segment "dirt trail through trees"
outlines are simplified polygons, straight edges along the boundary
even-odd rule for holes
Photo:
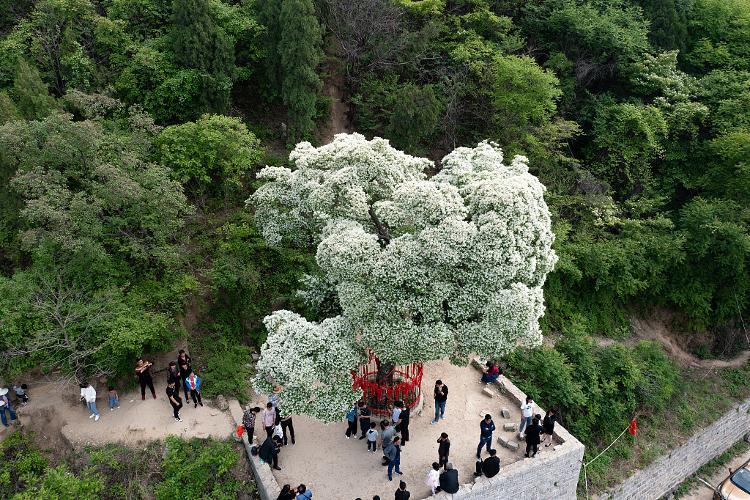
[[[352,131],[349,121],[348,112],[348,106],[344,103],[345,85],[345,76],[341,61],[338,55],[340,51],[336,41],[331,37],[326,44],[326,59],[324,73],[326,76],[323,83],[323,93],[331,99],[331,105],[329,118],[324,127],[321,127],[319,140],[321,144],[329,143],[337,133],[347,133]]]
[[[674,332],[670,325],[671,323],[669,316],[664,314],[655,314],[644,318],[631,318],[631,336],[622,343],[632,345],[642,340],[652,340],[661,343],[671,358],[684,366],[706,369],[729,368],[736,368],[742,366],[750,360],[750,350],[742,351],[732,358],[727,360],[721,359],[701,359],[686,350],[680,344],[678,340],[679,332]],[[619,342],[612,339],[597,337],[596,341],[601,346],[607,346]]]

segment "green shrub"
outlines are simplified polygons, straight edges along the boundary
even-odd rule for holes
[[[187,498],[235,499],[242,484],[232,476],[232,470],[237,464],[240,455],[227,443],[194,439],[190,441],[184,441],[174,437],[170,437],[166,439],[167,454],[163,464],[164,479],[156,488],[156,500],[179,500]]]

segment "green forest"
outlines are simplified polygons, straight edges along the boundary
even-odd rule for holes
[[[455,148],[489,140],[503,148],[506,157],[528,156],[530,170],[546,187],[559,261],[545,284],[544,347],[515,352],[502,362],[511,378],[543,405],[559,407],[563,424],[587,446],[586,457],[593,457],[638,414],[646,437],[624,442],[588,472],[593,489],[601,489],[663,453],[678,439],[721,413],[733,400],[750,395],[750,367],[705,372],[682,367],[655,342],[629,342],[631,319],[661,314],[696,358],[728,358],[750,346],[744,324],[750,325],[750,0],[195,0],[0,0],[0,374],[7,380],[36,367],[78,380],[99,375],[130,385],[133,361],[144,352],[157,352],[175,339],[186,337],[208,394],[248,398],[251,355],[266,339],[262,319],[274,309],[289,308],[322,318],[336,303],[311,306],[298,291],[317,270],[313,251],[268,246],[256,226],[248,198],[260,185],[255,175],[264,165],[288,165],[288,153],[300,140],[322,145],[336,132],[351,131],[384,138],[404,152],[437,160]],[[676,432],[663,440],[667,425]]]

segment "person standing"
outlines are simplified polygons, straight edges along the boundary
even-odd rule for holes
[[[346,439],[350,439],[351,435],[352,436],[356,437],[357,433],[357,407],[355,404],[349,411],[346,416],[347,422],[347,429],[345,433]]]
[[[190,356],[188,355],[184,349],[180,349],[178,352],[177,362],[177,366],[184,364],[188,366],[189,367],[191,367],[192,360]]]
[[[430,487],[433,495],[437,493],[440,489],[440,484],[439,480],[440,476],[440,464],[437,462],[433,462],[425,481],[426,485]]]
[[[253,437],[255,424],[257,413],[261,411],[261,407],[252,407],[248,405],[248,406],[243,414],[242,423],[244,428],[248,435],[248,440],[251,444],[253,441]]]
[[[361,440],[365,438],[367,432],[370,428],[371,415],[371,411],[363,400],[358,403],[359,409],[359,423],[360,427],[361,435],[359,439]]]
[[[114,386],[108,386],[108,393],[109,407],[110,411],[120,407],[119,400],[119,396]]]
[[[201,395],[201,380],[194,371],[191,370],[188,376],[185,380],[185,384],[189,390],[189,391],[194,403],[194,408],[198,408],[197,407],[199,403],[203,407]]]
[[[285,416],[283,413],[280,419],[280,423],[282,431],[283,441],[283,445],[287,446],[288,442],[287,431],[289,432],[289,436],[293,446],[295,443],[295,436],[292,418],[292,416],[287,414]]]
[[[489,451],[490,457],[482,461],[482,460],[477,461],[476,466],[476,471],[474,474],[475,478],[483,475],[488,478],[494,477],[499,472],[501,463],[500,458],[496,456],[497,452],[494,448]]]
[[[522,416],[519,428],[519,438],[523,440],[524,430],[531,423],[534,410],[534,403],[533,399],[529,396],[526,397],[526,402],[521,404],[520,408],[522,412]]]
[[[404,446],[409,440],[410,411],[408,407],[404,407],[402,402],[402,410],[399,417],[400,422],[397,429],[401,435],[401,446]]]
[[[152,363],[147,361],[142,358],[138,358],[137,363],[135,368],[135,372],[138,378],[141,390],[142,400],[145,400],[145,390],[148,385],[154,399],[157,399],[150,370]]]
[[[410,492],[406,490],[406,484],[404,481],[400,481],[399,486],[399,487],[395,493],[394,500],[409,500],[410,498]]]
[[[403,409],[403,403],[400,401],[395,401],[393,406],[391,419],[392,423],[398,432],[399,427],[398,426],[400,422],[400,416]]]
[[[180,410],[183,406],[182,400],[180,396],[180,389],[176,386],[176,381],[172,380],[167,384],[166,394],[172,407],[174,419],[178,422],[182,422],[179,414]]]
[[[525,457],[532,458],[535,456],[538,451],[538,446],[540,442],[540,436],[542,429],[539,424],[539,418],[534,417],[531,424],[526,427],[526,450]]]
[[[90,412],[90,418],[94,418],[95,422],[99,420],[100,416],[96,406],[96,392],[95,388],[88,383],[80,384],[81,389],[80,393],[81,397],[81,400],[86,402],[87,407]]]
[[[374,422],[370,422],[370,429],[368,429],[366,434],[367,440],[368,451],[375,453],[377,449],[377,444],[378,432],[376,428],[377,424]]]
[[[395,430],[388,420],[383,420],[381,423],[382,436],[381,449],[384,451],[387,447],[391,445],[395,434]],[[384,453],[382,466],[388,465],[389,460]]]
[[[384,449],[384,452],[389,461],[388,464],[388,477],[389,481],[392,481],[392,473],[394,469],[397,474],[401,475],[403,474],[400,469],[400,460],[401,454],[400,439],[397,435],[388,447]]]
[[[443,432],[438,439],[437,442],[439,444],[438,451],[439,458],[438,463],[441,466],[445,467],[448,462],[450,447],[450,441],[447,433]]]
[[[180,376],[179,380],[176,384],[178,390],[182,389],[184,393],[186,403],[189,404],[190,402],[190,397],[189,388],[186,382],[186,380],[190,373],[193,372],[191,365],[187,364],[183,362],[178,365],[179,374]]]
[[[12,407],[10,400],[7,395],[9,390],[6,388],[0,388],[0,420],[5,428],[9,427],[6,412],[10,415],[10,422],[13,423],[17,418],[16,414]],[[83,395],[83,388],[82,393]]]
[[[495,425],[490,414],[486,414],[484,419],[480,423],[480,441],[478,445],[476,455],[477,459],[481,459],[481,450],[483,446],[486,446],[487,451],[489,452],[491,448],[492,437],[495,429]]]
[[[451,494],[458,492],[460,485],[459,483],[458,470],[454,469],[452,464],[448,463],[445,470],[440,476],[440,486],[441,490]]]
[[[276,470],[282,470],[278,465],[278,455],[280,450],[281,440],[275,436],[268,436],[260,448],[258,454],[259,458],[270,465]]]
[[[442,380],[438,379],[436,382],[434,389],[435,414],[434,419],[431,423],[434,424],[440,420],[444,419],[446,405],[448,394],[448,389],[447,385],[443,384]]]
[[[266,403],[266,409],[262,413],[262,419],[263,425],[269,439],[273,434],[274,428],[276,420],[276,412],[271,402]]]
[[[180,372],[176,362],[174,361],[170,361],[167,371],[167,382],[171,381],[175,381],[177,383],[182,384],[182,380],[180,377]]]
[[[545,444],[545,447],[549,447],[553,442],[553,436],[555,424],[557,420],[556,410],[551,409],[546,412],[542,425],[542,432],[544,436],[543,440],[540,442],[547,442],[549,439],[549,443]]]

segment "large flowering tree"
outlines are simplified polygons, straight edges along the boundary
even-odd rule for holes
[[[543,198],[545,188],[528,170],[526,157],[516,156],[509,165],[503,164],[503,152],[495,144],[484,142],[473,148],[458,148],[442,159],[440,172],[429,178],[424,172],[435,169],[432,161],[403,154],[378,137],[370,141],[358,134],[339,134],[331,144],[315,148],[305,141],[289,155],[296,168],[266,167],[258,176],[268,181],[247,201],[255,206],[257,222],[269,244],[317,247],[316,260],[329,285],[335,288],[343,314],[316,324],[290,311],[277,311],[264,319],[269,334],[257,366],[256,387],[265,392],[282,385],[284,408],[294,413],[306,413],[325,421],[337,421],[360,395],[352,387],[351,372],[366,359],[366,351],[372,351],[384,364],[402,364],[446,358],[462,359],[473,353],[498,358],[517,346],[535,346],[542,342],[538,322],[544,311],[542,287],[557,258],[552,248],[553,236],[548,208]]]

